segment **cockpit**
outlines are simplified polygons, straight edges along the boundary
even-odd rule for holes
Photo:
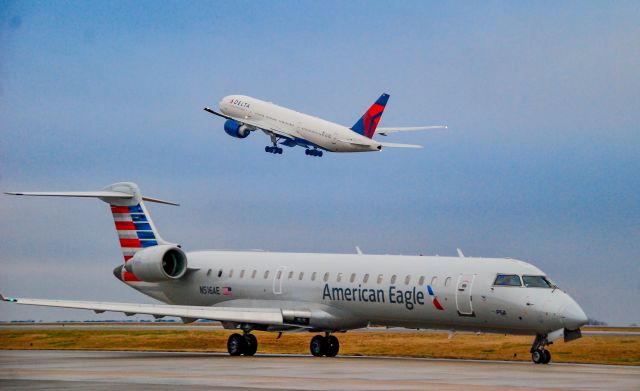
[[[496,286],[524,287],[531,288],[545,288],[554,289],[558,287],[545,276],[528,275],[506,274],[498,274],[495,279],[493,285]]]

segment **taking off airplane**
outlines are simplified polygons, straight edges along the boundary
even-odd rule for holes
[[[245,138],[253,131],[260,129],[271,138],[272,146],[265,147],[265,152],[282,155],[283,149],[278,144],[289,147],[300,146],[305,148],[305,155],[322,157],[323,151],[340,152],[359,152],[380,151],[384,148],[421,148],[421,145],[389,143],[379,142],[373,139],[375,133],[385,136],[392,133],[447,128],[441,125],[431,126],[377,128],[389,98],[389,94],[382,94],[378,99],[351,128],[340,125],[251,97],[240,95],[225,96],[219,103],[220,113],[206,106],[203,110],[226,119],[224,129],[227,134],[236,138]]]
[[[122,181],[96,192],[15,192],[6,194],[33,196],[94,197],[109,203],[124,260],[112,273],[125,284],[163,303],[146,304],[76,301],[0,297],[4,301],[21,304],[93,310],[97,313],[112,311],[128,314],[148,314],[158,318],[166,316],[180,317],[185,323],[201,319],[220,321],[224,328],[238,330],[228,338],[227,347],[230,355],[255,355],[259,343],[251,331],[258,330],[281,332],[306,331],[316,334],[310,340],[310,353],[315,356],[337,356],[340,344],[335,333],[373,325],[529,335],[536,336],[530,349],[534,363],[548,363],[552,357],[546,347],[559,338],[570,341],[581,337],[580,327],[587,323],[587,317],[579,305],[534,265],[514,259],[464,257],[460,251],[458,257],[373,255],[286,253],[231,251],[203,251],[185,252],[180,245],[163,240],[152,221],[144,202],[173,203],[143,196],[136,184]]]

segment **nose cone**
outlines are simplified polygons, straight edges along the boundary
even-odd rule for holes
[[[576,303],[572,301],[571,303],[567,305],[563,311],[562,315],[564,324],[566,329],[571,330],[577,330],[583,325],[588,324],[588,319],[586,315],[580,306]]]

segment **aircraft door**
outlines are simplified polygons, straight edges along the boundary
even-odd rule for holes
[[[274,275],[273,286],[273,294],[278,295],[282,294],[282,283],[285,278],[285,274],[286,268],[285,266],[279,266]]]
[[[456,300],[457,311],[460,316],[469,316],[474,317],[475,313],[473,312],[472,297],[472,291],[475,275],[463,275],[461,274],[458,279],[455,296]]]

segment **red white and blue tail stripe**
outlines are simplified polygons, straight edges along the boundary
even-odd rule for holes
[[[389,95],[385,93],[381,95],[378,99],[365,113],[356,123],[351,129],[351,130],[364,136],[370,138],[374,136],[377,126],[381,118],[389,98]]]

